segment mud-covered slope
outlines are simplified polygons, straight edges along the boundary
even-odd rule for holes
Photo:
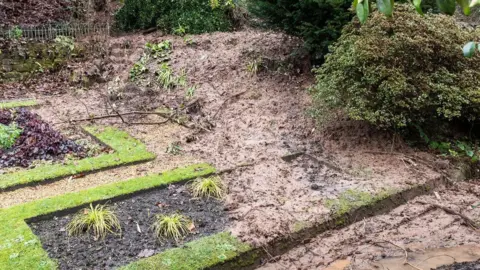
[[[25,25],[34,25],[57,22],[66,21],[71,17],[73,8],[72,3],[76,1],[60,0],[5,0],[0,2],[0,26]]]

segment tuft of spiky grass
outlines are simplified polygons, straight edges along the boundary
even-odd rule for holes
[[[70,236],[80,235],[85,232],[88,233],[92,231],[95,239],[103,239],[109,233],[115,233],[121,231],[121,226],[119,221],[115,213],[109,208],[105,206],[101,205],[97,205],[94,207],[90,203],[90,208],[84,209],[73,217],[73,218],[67,226],[66,230]]]
[[[200,178],[193,181],[191,185],[192,192],[195,197],[204,197],[208,198],[213,197],[213,198],[222,199],[225,194],[225,186],[222,181],[219,177],[210,177],[208,178]]]
[[[259,71],[259,70],[262,65],[262,60],[261,58],[257,58],[252,60],[247,63],[247,67],[246,67],[248,72],[254,75],[256,75]]]
[[[156,237],[161,240],[172,239],[177,241],[187,235],[189,231],[189,227],[192,223],[188,218],[180,214],[174,213],[176,214],[164,215],[155,215],[155,221],[152,226]]]
[[[162,88],[166,89],[170,89],[174,87],[176,85],[177,81],[177,80],[173,72],[173,71],[167,63],[163,63],[157,71],[157,80]]]

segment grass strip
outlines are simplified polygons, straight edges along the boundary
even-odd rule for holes
[[[188,270],[207,269],[233,259],[246,252],[251,250],[251,246],[242,242],[228,232],[223,232],[195,240],[188,243],[181,247],[167,250],[148,258],[138,260],[118,270],[149,270],[153,269],[172,270]]]
[[[27,107],[34,106],[38,105],[38,102],[34,99],[27,99],[23,100],[19,100],[5,101],[0,101],[0,109],[10,109],[20,107]]]
[[[198,164],[144,177],[134,178],[126,181],[114,183],[77,192],[65,194],[53,197],[27,203],[0,210],[0,222],[2,225],[0,228],[0,269],[56,269],[57,265],[55,261],[49,258],[47,252],[43,249],[39,239],[31,230],[27,224],[26,220],[52,214],[61,211],[71,210],[82,207],[91,203],[113,199],[135,193],[175,183],[209,175],[215,172],[215,168],[207,164]]]

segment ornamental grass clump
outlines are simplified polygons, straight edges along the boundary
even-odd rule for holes
[[[189,228],[193,222],[185,216],[175,213],[176,214],[164,215],[155,215],[155,221],[153,225],[153,230],[156,237],[161,241],[172,239],[178,242],[178,241],[189,233]]]
[[[84,233],[88,233],[92,232],[94,236],[94,239],[104,239],[107,234],[110,233],[117,234],[121,232],[121,226],[119,221],[115,213],[108,207],[101,205],[96,205],[94,208],[91,203],[89,209],[85,209],[75,215],[71,221],[67,226],[66,230],[67,230],[69,236],[76,236],[80,235]]]
[[[201,178],[194,180],[191,184],[191,189],[194,197],[208,198],[212,197],[218,199],[222,199],[225,194],[225,186],[222,181],[219,177],[211,177],[207,178]]]

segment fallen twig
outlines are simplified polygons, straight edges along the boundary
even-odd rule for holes
[[[425,205],[430,205],[443,210],[447,213],[454,215],[456,215],[460,217],[464,220],[466,224],[470,226],[476,230],[480,229],[479,228],[475,222],[471,219],[463,214],[460,213],[452,209],[445,206],[440,205],[440,204],[424,202],[425,201],[416,201],[419,203]]]
[[[306,153],[303,154],[309,157],[315,161],[333,170],[335,170],[341,173],[343,173],[343,170],[339,167],[329,162],[319,158],[313,155]]]
[[[256,164],[254,163],[243,163],[239,164],[233,167],[221,170],[216,173],[218,175],[226,173],[229,173],[239,168],[252,166]]]
[[[216,119],[216,117],[218,114],[224,107],[228,101],[241,95],[247,92],[247,90],[243,91],[242,91],[238,93],[232,95],[223,101],[223,102],[220,106],[219,108],[213,116],[212,119]]]
[[[293,153],[287,154],[280,157],[283,160],[287,162],[290,162],[301,156],[305,154],[305,152],[295,152]]]
[[[88,118],[72,119],[66,121],[54,123],[54,125],[58,124],[67,123],[71,123],[88,121],[104,119],[110,118],[114,118],[118,117],[121,118],[123,123],[130,124],[141,124],[139,123],[130,123],[124,120],[123,116],[134,115],[158,115],[168,119],[167,120],[162,122],[150,123],[151,124],[163,124],[171,120],[175,115],[175,114],[168,115],[168,114],[157,112],[150,112],[134,111],[130,112],[120,113],[118,111],[114,110],[115,114],[104,115],[87,117]],[[187,127],[189,126],[183,125]]]
[[[408,253],[406,249],[390,241],[386,240],[381,240],[383,241],[373,241],[373,243],[388,243],[394,246],[403,250],[404,252],[404,260],[403,264],[406,265],[407,265],[417,270],[424,270],[420,268],[419,268],[412,264],[408,262]]]

